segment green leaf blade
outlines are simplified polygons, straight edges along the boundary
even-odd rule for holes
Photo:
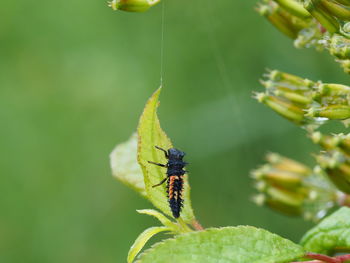
[[[110,155],[110,162],[112,170],[112,175],[119,180],[142,195],[143,197],[147,197],[144,180],[141,168],[136,159],[137,155],[137,135],[138,134],[134,133],[129,140],[116,146]]]
[[[166,177],[166,169],[149,163],[147,161],[151,161],[164,164],[167,162],[163,152],[155,148],[156,145],[167,150],[168,149],[173,147],[172,143],[160,126],[160,123],[157,114],[157,107],[159,103],[158,99],[161,89],[160,87],[151,97],[148,101],[140,118],[138,129],[138,161],[142,169],[144,175],[144,179],[147,195],[152,204],[164,213],[172,217],[167,198],[166,188],[166,184],[153,188],[152,186],[159,183],[161,181]],[[194,220],[194,216],[190,199],[190,187],[188,181],[187,175],[185,175],[184,184],[184,194],[183,192],[184,206],[180,216],[186,223],[190,223]]]
[[[290,241],[264,230],[248,226],[215,228],[197,232],[193,232],[179,236],[173,239],[169,239],[155,245],[141,254],[138,263],[185,263],[189,262],[194,263],[230,263],[234,262],[241,263],[282,263],[289,262],[304,255],[304,251],[302,247]]]
[[[301,241],[301,245],[308,251],[316,253],[329,254],[334,252],[338,250],[343,250],[345,249],[350,250],[350,208],[346,207],[342,207],[334,213],[326,218],[320,223],[315,227],[309,231],[305,234]]]
[[[151,227],[145,230],[140,234],[131,247],[128,254],[127,261],[129,263],[133,262],[134,259],[139,252],[144,246],[150,238],[151,238],[155,235],[161,232],[170,231],[171,231],[171,229],[167,227],[161,226],[163,227]]]
[[[138,213],[143,214],[149,215],[154,217],[158,219],[163,225],[168,227],[173,230],[173,231],[177,229],[177,225],[173,222],[171,221],[165,216],[161,213],[155,210],[151,209],[143,209],[141,210],[136,210]]]

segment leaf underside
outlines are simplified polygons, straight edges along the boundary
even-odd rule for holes
[[[301,241],[301,245],[308,251],[317,253],[330,254],[338,250],[350,250],[350,208],[346,207],[342,207],[334,213],[326,218],[320,223],[312,229],[305,234]]]
[[[214,228],[203,231],[187,233],[172,239],[168,239],[155,245],[141,254],[137,263],[198,263],[280,263],[289,262],[304,255],[304,251],[302,247],[277,235],[271,233],[265,230],[247,226]]]
[[[164,213],[172,217],[167,198],[166,187],[166,183],[160,186],[153,188],[152,186],[159,183],[161,181],[166,177],[166,169],[149,163],[147,161],[151,161],[164,164],[167,162],[163,152],[155,148],[155,145],[167,150],[173,147],[170,140],[162,129],[161,129],[157,113],[158,100],[161,89],[160,87],[148,101],[145,107],[139,122],[138,131],[138,161],[142,169],[144,175],[144,179],[147,195],[152,204]],[[185,222],[189,223],[194,220],[194,216],[190,200],[190,187],[189,187],[187,175],[185,175],[184,190],[183,194],[184,206],[181,213],[181,217]]]
[[[112,175],[125,184],[141,194],[143,197],[147,197],[146,194],[145,186],[141,168],[137,161],[137,135],[138,134],[134,133],[129,140],[116,146],[110,155],[110,160],[112,171]]]

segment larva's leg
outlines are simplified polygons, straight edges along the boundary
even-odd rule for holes
[[[161,185],[167,180],[167,177],[165,178],[158,184],[152,186],[153,188]]]
[[[168,159],[169,158],[168,153],[166,150],[158,146],[155,146],[155,148],[164,152],[166,158]]]
[[[165,167],[166,169],[167,165],[154,162],[150,161],[147,162],[161,167]]]

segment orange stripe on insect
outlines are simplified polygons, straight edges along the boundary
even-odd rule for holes
[[[168,195],[169,199],[172,199],[174,194],[174,188],[175,176],[171,176],[169,179],[169,188],[168,192],[169,190]]]

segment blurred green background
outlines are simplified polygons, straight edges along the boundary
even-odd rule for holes
[[[160,65],[161,4],[142,14],[113,12],[104,1],[71,0],[67,1],[22,1],[2,0],[0,14],[0,150],[1,181],[0,186],[0,262],[50,263],[75,262],[124,262],[129,248],[139,233],[150,226],[159,224],[156,220],[136,213],[136,209],[151,208],[151,204],[113,178],[109,166],[109,154],[115,145],[127,139],[135,130],[139,116],[147,99],[159,85]],[[313,163],[310,152],[316,149],[304,135],[302,130],[285,120],[251,98],[253,90],[263,90],[257,83],[265,68],[278,69],[310,78],[333,82],[347,83],[348,78],[329,55],[311,50],[295,50],[291,41],[278,32],[253,10],[256,1],[208,0],[166,1],[165,12],[164,58],[164,87],[161,97],[160,117],[162,125],[177,147],[187,152],[192,190],[192,201],[198,218],[205,227],[246,224],[262,227],[296,241],[311,224],[296,218],[288,218],[267,209],[257,207],[249,200],[253,192],[249,171],[263,162],[263,155],[268,151],[274,151],[309,164]]]

